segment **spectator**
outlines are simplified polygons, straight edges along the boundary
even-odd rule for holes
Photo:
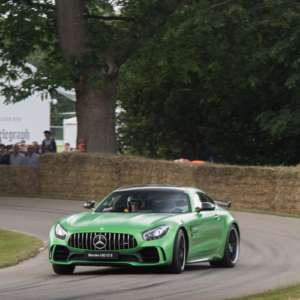
[[[51,136],[51,132],[47,130],[44,131],[45,138],[42,142],[42,146],[41,147],[42,153],[54,152],[55,154],[57,151],[57,149],[55,139]]]
[[[39,144],[37,143],[39,142],[34,141],[33,143],[32,141],[32,145],[34,148],[34,152],[37,154],[41,154],[41,148]]]
[[[4,146],[6,145],[0,144],[0,165],[9,165],[10,163],[10,158],[7,147]]]
[[[64,148],[63,152],[71,152],[71,150],[70,143],[66,143],[64,144]]]
[[[21,140],[21,142],[19,144],[19,150],[21,154],[22,152],[25,156],[27,152],[27,147],[26,142],[25,140]]]
[[[10,164],[16,166],[24,165],[25,163],[25,158],[24,154],[20,153],[19,146],[16,144],[15,144],[12,149],[12,153],[11,153],[9,158],[10,160]]]
[[[78,152],[86,152],[86,144],[84,139],[79,139],[78,141],[77,148]]]
[[[35,153],[35,147],[33,145],[29,145],[27,148],[27,155],[25,159],[25,165],[32,167],[33,167],[37,168],[39,165],[39,154]]]

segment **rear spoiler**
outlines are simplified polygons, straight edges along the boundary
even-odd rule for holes
[[[231,206],[231,201],[225,201],[227,202],[223,201],[215,200],[214,202],[219,206],[224,208],[229,209]]]

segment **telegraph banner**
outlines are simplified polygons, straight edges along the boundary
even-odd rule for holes
[[[42,97],[40,93],[36,93],[22,101],[15,103],[6,104],[3,97],[0,95],[0,143],[8,145],[19,143],[24,140],[27,143],[31,143],[35,141],[41,143],[43,136],[43,131],[50,129],[50,100],[42,100]]]

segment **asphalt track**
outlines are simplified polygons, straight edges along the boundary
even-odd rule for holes
[[[296,219],[245,213],[235,213],[240,224],[242,235],[240,263],[233,269],[213,269],[206,264],[190,265],[183,274],[177,275],[170,274],[156,270],[140,270],[124,268],[100,267],[83,267],[77,268],[75,274],[70,276],[55,276],[47,260],[47,250],[43,251],[36,257],[13,267],[0,270],[0,300],[13,299],[27,300],[38,299],[103,299],[107,300],[164,299],[212,300],[229,298],[258,292],[279,286],[300,282],[300,219]],[[81,211],[81,202],[75,201],[51,200],[15,198],[0,198],[0,228],[5,228],[33,234],[46,241],[51,224],[59,217]]]

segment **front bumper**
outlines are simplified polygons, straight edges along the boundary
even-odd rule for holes
[[[107,258],[104,259],[96,257],[99,251],[83,250],[75,250],[65,246],[57,245],[52,245],[49,250],[49,259],[51,263],[67,265],[87,265],[94,266],[117,265],[146,266],[151,266],[168,265],[169,263],[167,259],[165,251],[160,247],[146,247],[135,251],[127,252],[127,253],[121,250],[113,252],[119,256],[113,259]],[[89,255],[92,256],[91,254],[95,254],[95,257],[89,257]]]
[[[99,251],[69,247],[68,239],[64,240],[58,239],[52,234],[50,234],[49,251],[49,261],[54,264],[84,266],[107,266],[111,265],[148,266],[165,266],[171,264],[173,255],[173,240],[169,237],[163,237],[159,239],[150,241],[145,241],[141,239],[137,239],[137,247],[130,249],[125,249],[114,251]],[[112,259],[108,258],[103,259],[96,255],[104,252],[117,254],[117,258]]]

